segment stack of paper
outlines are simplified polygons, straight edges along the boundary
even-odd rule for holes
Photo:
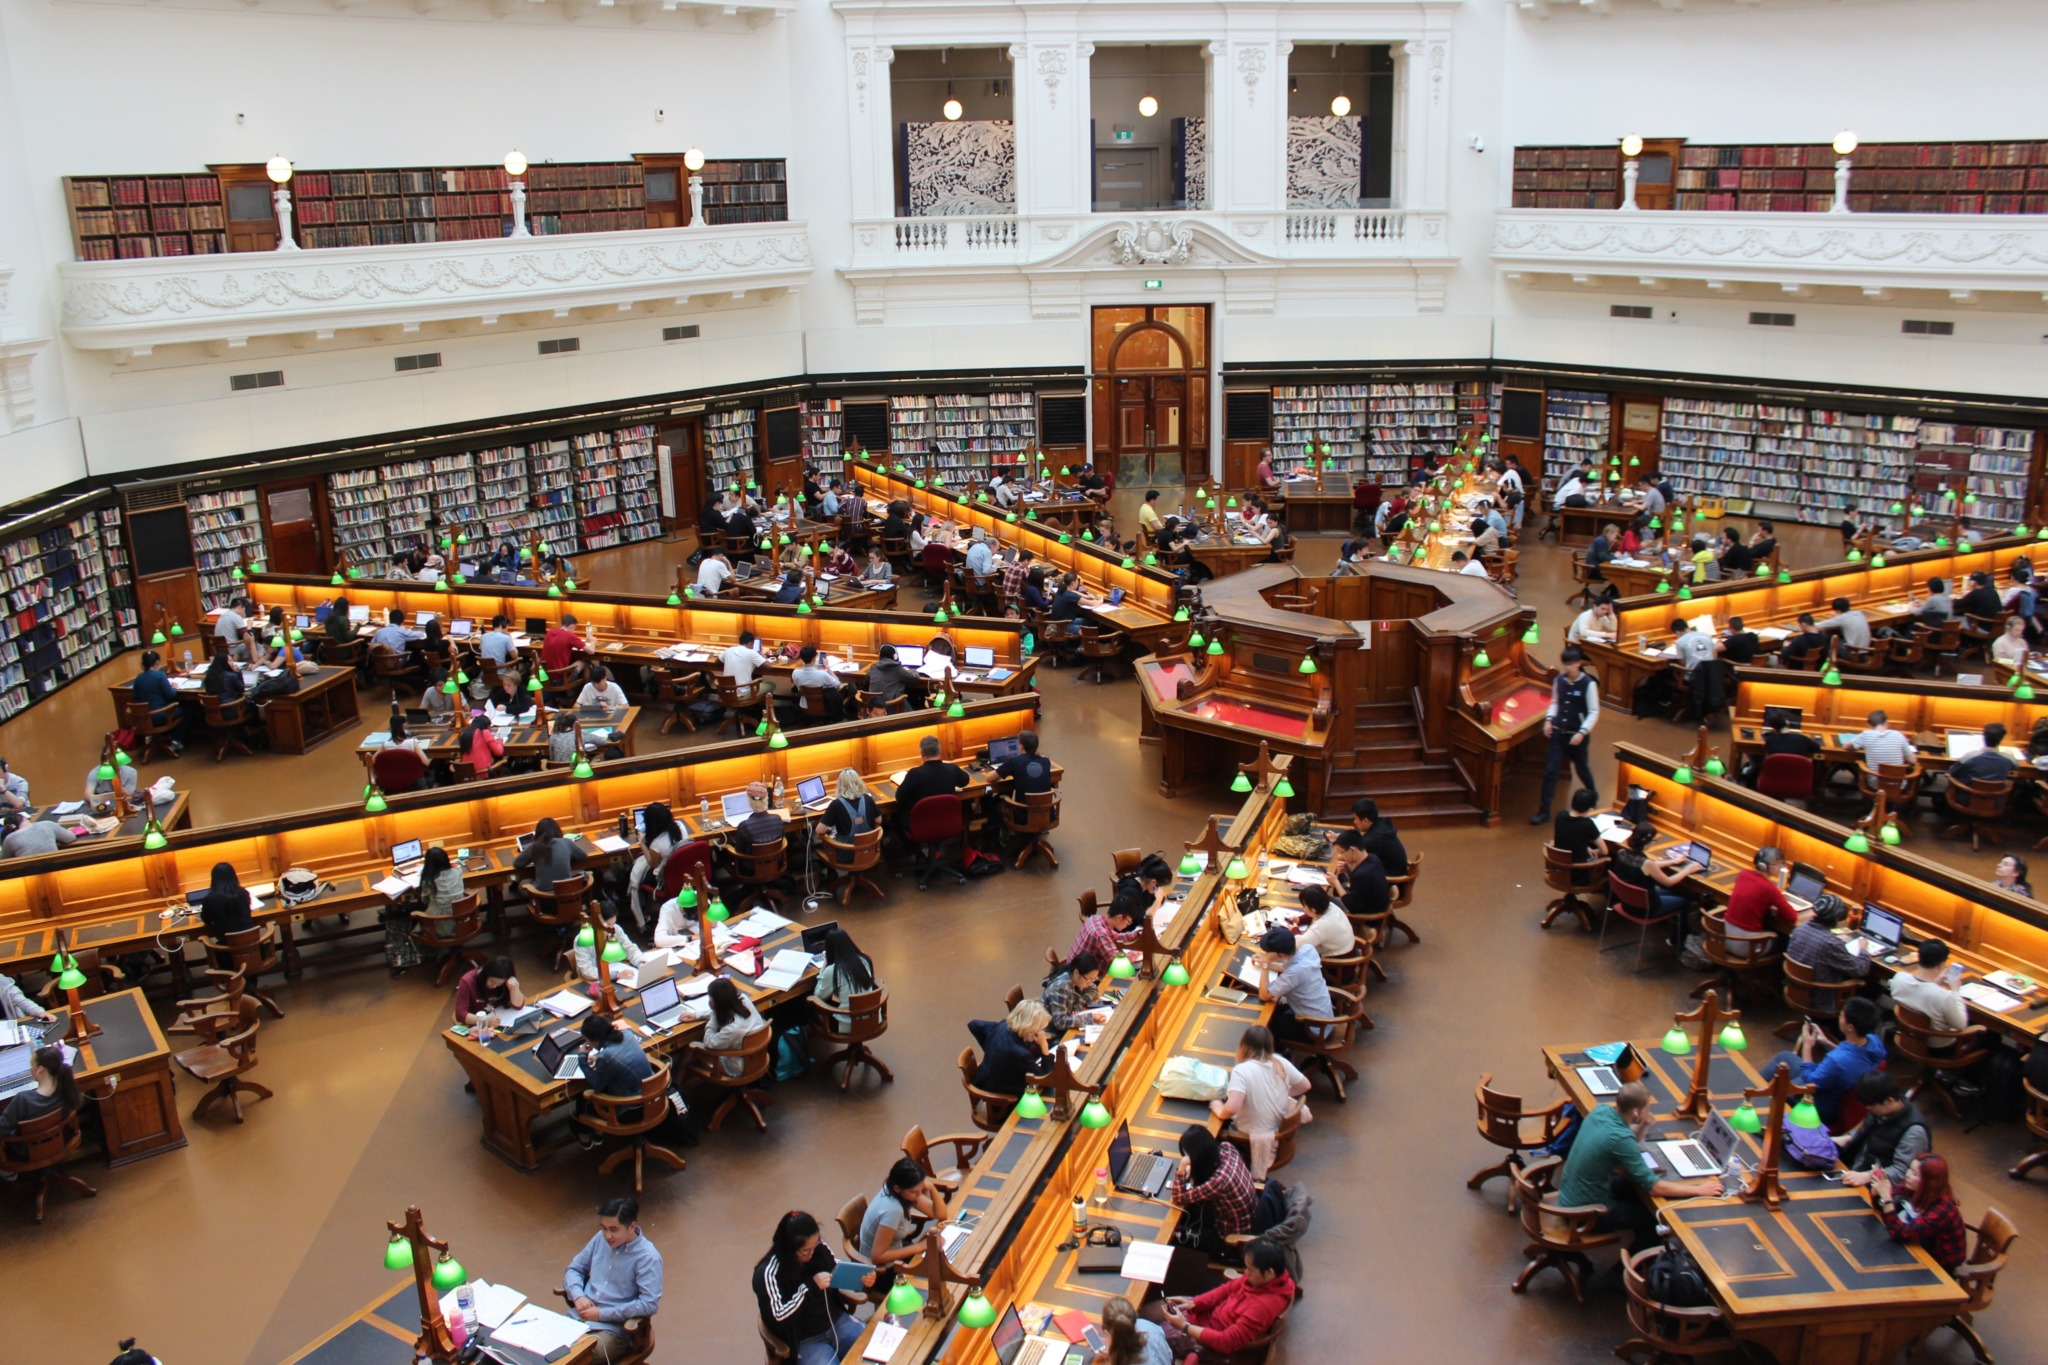
[[[896,1349],[907,1336],[907,1329],[878,1316],[872,1327],[869,1341],[862,1353],[862,1361],[881,1363],[888,1362]]]
[[[495,1330],[506,1322],[526,1301],[525,1295],[518,1290],[479,1279],[468,1284],[473,1296],[476,1322],[467,1325],[473,1332],[478,1322],[485,1328]],[[452,1290],[442,1298],[441,1305],[444,1316],[452,1318],[457,1309],[457,1290]]]
[[[1304,864],[1296,864],[1288,869],[1286,879],[1289,885],[1298,887],[1307,886],[1328,886],[1327,874],[1323,870]]]
[[[1121,1272],[1124,1279],[1158,1284],[1165,1282],[1172,1257],[1173,1248],[1166,1244],[1143,1242],[1128,1243]]]
[[[2019,998],[1980,982],[1969,982],[1960,987],[1959,993],[1966,1001],[1996,1012],[2006,1012],[2019,1008],[2024,1002]]]
[[[767,968],[757,979],[756,984],[764,990],[785,990],[795,985],[810,968],[809,956],[800,949],[783,949],[776,952],[769,961]]]
[[[541,1007],[563,1018],[574,1018],[588,1011],[593,1003],[589,996],[578,990],[562,990],[551,994],[540,1002]]]
[[[595,848],[603,853],[614,854],[626,851],[630,846],[628,841],[615,835],[606,835],[595,840]]]
[[[491,1334],[494,1342],[530,1352],[544,1358],[568,1347],[585,1334],[585,1327],[581,1321],[527,1302]]]

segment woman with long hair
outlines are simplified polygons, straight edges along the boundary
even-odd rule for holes
[[[707,994],[711,1013],[702,1043],[703,1048],[714,1051],[726,1051],[740,1048],[750,1036],[768,1026],[750,999],[741,993],[730,978],[720,976],[713,980]],[[737,1076],[744,1072],[743,1062],[736,1058],[724,1058],[721,1065],[728,1075]]]
[[[824,946],[825,963],[814,984],[813,999],[829,1006],[842,1006],[853,997],[875,990],[878,984],[870,957],[860,951],[846,929],[834,927],[826,936]],[[831,1031],[841,1033],[850,1031],[850,1020],[834,1016]]]
[[[488,777],[498,759],[503,757],[505,750],[502,740],[496,735],[488,715],[479,713],[474,715],[458,740],[458,751],[461,757],[471,763],[478,778]]]
[[[18,1135],[22,1124],[53,1112],[76,1113],[82,1101],[81,1092],[59,1046],[42,1046],[33,1051],[30,1069],[31,1087],[15,1095],[0,1106],[0,1136]],[[19,1144],[6,1144],[18,1150]]]
[[[532,842],[515,859],[514,870],[530,872],[529,881],[533,889],[544,892],[552,891],[556,882],[571,877],[583,855],[577,846],[565,838],[558,822],[553,817],[544,817],[536,824]]]
[[[1944,1269],[1953,1272],[1967,1257],[1967,1228],[1951,1188],[1948,1162],[1939,1154],[1924,1154],[1914,1159],[1904,1179],[1895,1190],[1882,1167],[1873,1172],[1871,1184],[1876,1194],[1879,1215],[1895,1241],[1921,1244]]]
[[[688,836],[665,802],[654,802],[643,808],[640,818],[640,851],[629,871],[627,885],[628,921],[637,927],[651,923],[654,917],[650,902],[650,888],[658,890],[661,871],[670,853],[688,841]]]
[[[824,1243],[817,1218],[802,1210],[791,1210],[779,1219],[769,1250],[756,1264],[752,1279],[761,1327],[790,1351],[798,1365],[835,1365],[861,1336],[861,1324],[842,1309],[829,1287],[838,1260]],[[871,1287],[875,1277],[870,1273],[862,1282]]]
[[[490,1024],[493,1010],[503,1007],[518,1009],[524,1007],[524,998],[511,957],[500,955],[462,975],[459,979],[454,998],[455,1022],[464,1026],[475,1027]]]
[[[1103,1305],[1101,1321],[1108,1344],[1092,1358],[1091,1365],[1173,1365],[1172,1355],[1163,1328],[1158,1324],[1140,1317],[1128,1298],[1117,1296],[1110,1299]]]
[[[1227,1236],[1250,1232],[1256,1197],[1250,1173],[1233,1145],[1221,1141],[1203,1125],[1189,1125],[1179,1140],[1181,1159],[1170,1185],[1172,1201],[1187,1210],[1194,1224],[1197,1244],[1213,1256],[1231,1260],[1237,1255],[1226,1243]]]

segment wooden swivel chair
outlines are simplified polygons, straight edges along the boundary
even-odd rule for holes
[[[395,699],[402,688],[409,691],[420,685],[423,676],[420,665],[414,662],[409,651],[403,653],[373,642],[369,647],[369,659],[370,679],[373,687],[389,686]]]
[[[1811,801],[1816,788],[1817,770],[1814,759],[1803,755],[1786,753],[1765,755],[1758,773],[1757,788],[1759,794],[1783,801]]]
[[[1896,1027],[1891,1044],[1898,1054],[1920,1067],[1920,1080],[1908,1091],[1908,1099],[1917,1101],[1922,1095],[1930,1093],[1951,1117],[1959,1117],[1959,1109],[1950,1085],[1950,1078],[1976,1065],[1986,1057],[1995,1039],[1986,1026],[1975,1024],[1953,1031],[1937,1028],[1925,1014],[1902,1004],[1894,1004]]]
[[[1704,1356],[1732,1353],[1741,1349],[1730,1333],[1722,1312],[1717,1306],[1677,1307],[1663,1304],[1650,1294],[1646,1278],[1648,1266],[1660,1253],[1662,1248],[1647,1248],[1639,1253],[1624,1253],[1620,1261],[1630,1320],[1636,1335],[1615,1349],[1615,1356],[1632,1363],[1646,1353],[1651,1365],[1667,1365]]]
[[[1575,863],[1569,851],[1546,844],[1543,851],[1545,886],[1561,894],[1547,903],[1540,927],[1546,930],[1560,916],[1571,915],[1589,932],[1594,930],[1593,906],[1581,897],[1601,894],[1609,868],[1609,860],[1603,857],[1584,863]]]
[[[221,1013],[238,1014],[240,1003],[245,994],[245,973],[240,970],[226,970],[211,967],[205,969],[205,975],[217,994],[175,1001],[174,1006],[180,1012],[166,1029],[166,1033],[195,1033],[194,1020],[202,1016]]]
[[[785,837],[771,842],[755,843],[742,850],[726,844],[719,845],[727,858],[729,874],[736,883],[747,889],[753,899],[766,903],[772,908],[780,906],[787,897],[781,887],[788,877],[788,841]]]
[[[1972,655],[1988,660],[1991,645],[2005,630],[2003,618],[1987,618],[1968,614],[1960,627],[1961,645],[1957,656]]]
[[[852,837],[851,841],[842,841],[820,826],[817,832],[817,840],[822,853],[821,863],[835,878],[833,890],[837,903],[845,905],[856,888],[864,888],[879,899],[886,899],[873,875],[881,863],[883,830],[879,828]]]
[[[1359,1072],[1341,1056],[1354,1045],[1364,1019],[1363,994],[1329,989],[1333,1013],[1326,1017],[1297,1013],[1296,1020],[1311,1030],[1323,1029],[1323,1036],[1285,1042],[1285,1050],[1298,1055],[1297,1064],[1305,1074],[1320,1072],[1328,1077],[1339,1102],[1347,1102],[1346,1082],[1357,1080]]]
[[[606,1357],[606,1365],[645,1365],[651,1358],[655,1343],[652,1318],[632,1318],[618,1324],[627,1339],[628,1349],[626,1354]],[[565,1301],[564,1314],[575,1317],[573,1300],[564,1287],[558,1286],[551,1292]]]
[[[815,685],[797,687],[796,709],[805,724],[813,726],[832,723],[836,719],[825,688]]]
[[[607,1176],[629,1159],[632,1163],[635,1195],[643,1192],[645,1160],[650,1156],[674,1170],[685,1169],[685,1159],[679,1154],[650,1140],[650,1135],[667,1120],[670,1108],[668,1098],[671,1069],[667,1062],[656,1062],[650,1075],[642,1080],[637,1094],[616,1095],[587,1091],[582,1098],[591,1106],[590,1111],[577,1114],[577,1122],[600,1137],[620,1139],[623,1143],[599,1164],[599,1174]]]
[[[728,1092],[706,1125],[708,1131],[719,1131],[727,1116],[737,1107],[744,1107],[759,1131],[765,1132],[766,1122],[760,1106],[773,1103],[773,1097],[756,1088],[769,1071],[774,1029],[765,1026],[748,1036],[737,1049],[712,1050],[694,1042],[690,1044],[685,1058],[689,1073],[711,1090]],[[729,1059],[739,1062],[740,1070],[737,1075],[730,1073],[722,1063]]]
[[[850,1250],[858,1245],[860,1228],[864,1220],[869,1201],[865,1195],[856,1195],[842,1206],[834,1218],[841,1231],[844,1244]]]
[[[483,925],[480,894],[470,893],[451,903],[447,915],[435,915],[415,910],[412,915],[411,937],[426,958],[440,957],[435,979],[437,985],[445,985],[450,975],[463,959],[462,948],[482,933]]]
[[[766,1323],[757,1319],[757,1327],[766,1353],[765,1360],[767,1365],[778,1365],[793,1358],[794,1349],[776,1337]]]
[[[1728,934],[1724,908],[1713,908],[1702,913],[1702,955],[1715,965],[1718,973],[1693,989],[1691,996],[1697,1000],[1711,989],[1719,990],[1721,999],[1733,1004],[1740,1000],[1739,991],[1743,981],[1762,979],[1762,973],[1778,974],[1783,958],[1775,936],[1749,937]]]
[[[880,986],[873,990],[850,996],[843,1005],[829,1005],[813,997],[808,1000],[812,1014],[808,1029],[819,1042],[845,1044],[842,1048],[825,1059],[822,1065],[827,1074],[843,1063],[847,1071],[839,1083],[842,1092],[847,1091],[857,1070],[864,1067],[873,1069],[884,1083],[893,1082],[893,1072],[866,1047],[869,1042],[884,1035],[888,1029],[888,992]]]
[[[945,865],[940,862],[940,849],[948,843],[957,840],[962,843],[964,857],[965,835],[964,807],[958,795],[941,794],[922,798],[910,812],[905,834],[906,840],[916,851],[916,870],[918,889],[926,890],[932,876],[942,870],[964,885],[966,873],[957,865]]]
[[[864,719],[877,715],[897,714],[909,709],[910,697],[906,694],[901,694],[885,699],[868,690],[858,690],[854,696],[857,718]]]
[[[1879,763],[1873,767],[1857,769],[1858,790],[1873,798],[1881,789],[1885,796],[1887,810],[1897,817],[1902,835],[1908,833],[1906,818],[1920,792],[1924,775],[1917,762],[1903,764]]]
[[[1113,865],[1112,884],[1128,875],[1133,874],[1143,862],[1144,850],[1137,848],[1116,849],[1112,853]]]
[[[1928,633],[1925,626],[1916,624],[1909,635],[1893,636],[1883,642],[1883,665],[1886,671],[1895,675],[1908,676],[1927,666],[1927,649]]]
[[[195,1121],[203,1119],[215,1103],[228,1102],[237,1126],[244,1122],[241,1103],[244,1093],[257,1098],[273,1098],[273,1092],[263,1085],[243,1079],[257,1064],[257,1040],[261,1016],[259,1004],[253,994],[244,996],[233,1013],[219,1012],[194,1017],[193,1024],[202,1045],[173,1054],[172,1062],[197,1080],[212,1085],[192,1112]]]
[[[1665,924],[1672,916],[1668,915],[1653,914],[1648,890],[1628,883],[1610,868],[1608,877],[1609,889],[1609,913],[1603,920],[1596,951],[1605,952],[1604,942],[1608,927],[1616,917],[1639,926],[1639,942],[1634,972],[1641,973],[1649,926]],[[1625,947],[1625,942],[1617,946]]]
[[[171,737],[177,728],[181,715],[178,707],[169,707],[160,713],[152,713],[146,701],[125,703],[120,708],[122,726],[133,733],[137,765],[145,764],[175,756],[171,748]]]
[[[2034,1142],[2033,1149],[2008,1172],[2011,1179],[2024,1180],[2032,1169],[2048,1162],[2048,1094],[2023,1081],[2026,1098],[2025,1124]]]
[[[246,995],[281,1020],[284,1016],[282,1009],[257,987],[263,975],[281,969],[282,962],[278,947],[278,932],[275,923],[225,933],[219,940],[201,938],[201,942],[213,967],[228,973],[238,973],[244,978]]]
[[[1943,799],[1949,811],[1958,818],[1959,822],[1941,831],[1941,838],[1948,839],[1969,835],[1973,851],[1979,850],[1984,840],[2003,845],[2002,837],[1983,828],[1985,824],[2002,820],[2006,815],[2014,785],[2010,777],[2002,780],[1974,782],[1951,774],[1943,793]]]
[[[906,1134],[901,1145],[904,1155],[915,1161],[926,1176],[951,1191],[958,1188],[989,1141],[988,1133],[966,1134],[950,1134],[927,1138],[920,1125],[913,1125]],[[933,1149],[948,1146],[952,1152],[950,1165],[940,1168],[933,1158]]]
[[[1521,1097],[1491,1088],[1492,1073],[1484,1073],[1476,1084],[1477,1130],[1484,1140],[1509,1154],[1499,1164],[1481,1169],[1468,1180],[1467,1189],[1480,1189],[1488,1179],[1512,1174],[1515,1154],[1531,1151],[1554,1142],[1568,1121],[1564,1112],[1570,1101],[1561,1099],[1543,1108],[1528,1108]],[[1533,1132],[1526,1126],[1533,1121],[1541,1125]],[[1509,1207],[1513,1207],[1514,1192],[1511,1186]]]
[[[1882,671],[1881,650],[1877,644],[1866,647],[1851,646],[1842,642],[1840,636],[1836,636],[1832,643],[1832,656],[1839,670],[1867,674],[1875,674]]]
[[[1123,652],[1126,638],[1122,632],[1104,631],[1093,625],[1082,625],[1079,630],[1079,639],[1076,652],[1084,665],[1075,678],[1076,682],[1091,681],[1099,684],[1121,674],[1123,667]]]
[[[572,935],[584,921],[583,906],[592,884],[591,873],[585,872],[555,880],[551,889],[544,891],[524,881],[519,886],[527,900],[529,913],[534,922],[553,930],[555,942],[551,959],[553,969],[559,971],[569,954]]]
[[[1409,857],[1409,872],[1400,876],[1389,875],[1386,879],[1390,888],[1389,921],[1380,938],[1380,943],[1391,946],[1387,934],[1394,931],[1405,933],[1412,943],[1420,943],[1419,932],[1400,918],[1399,912],[1410,907],[1426,855],[1412,852]]]
[[[0,1148],[0,1170],[20,1184],[20,1176],[33,1177],[33,1220],[40,1225],[44,1220],[47,1194],[53,1182],[87,1199],[97,1195],[96,1188],[81,1178],[64,1171],[61,1167],[78,1153],[81,1143],[79,1111],[54,1110],[22,1121],[17,1130]]]
[[[1572,559],[1571,564],[1575,591],[1565,600],[1569,606],[1592,606],[1606,586],[1604,578],[1600,576],[1596,568],[1588,566],[1583,557]]]
[[[970,1120],[985,1133],[994,1134],[1000,1131],[1020,1097],[990,1092],[979,1088],[973,1083],[980,1067],[972,1046],[962,1049],[956,1063],[970,1104]]]
[[[1060,825],[1059,792],[1053,791],[1026,794],[1021,800],[1004,794],[998,802],[1005,832],[1021,841],[1013,866],[1020,869],[1033,854],[1041,854],[1057,871],[1059,863],[1052,845],[1045,836]]]
[[[330,637],[321,639],[318,643],[317,656],[319,662],[325,666],[351,668],[361,674],[365,665],[366,642],[361,639],[337,640]]]
[[[210,736],[216,747],[216,763],[221,762],[231,749],[245,756],[253,754],[248,739],[250,728],[256,718],[255,706],[244,696],[228,702],[217,696],[202,695],[200,729]]]
[[[424,785],[427,768],[422,756],[410,748],[384,748],[372,757],[372,777],[378,787],[388,796],[417,791]]]
[[[1552,1156],[1520,1167],[1511,1167],[1508,1174],[1519,1211],[1522,1229],[1529,1240],[1524,1252],[1530,1259],[1511,1287],[1516,1294],[1524,1293],[1535,1275],[1545,1269],[1556,1269],[1564,1276],[1577,1304],[1584,1306],[1583,1278],[1593,1272],[1589,1251],[1619,1243],[1624,1235],[1620,1230],[1601,1232],[1594,1227],[1605,1206],[1593,1205],[1568,1208],[1555,1202],[1555,1183],[1561,1174],[1565,1158]]]
[[[666,735],[679,726],[694,734],[698,725],[689,712],[690,704],[707,699],[710,689],[703,675],[696,671],[657,666],[653,674],[654,686],[653,699],[655,704],[669,707],[669,713],[663,720],[660,733]]]
[[[758,725],[772,699],[764,679],[756,679],[743,685],[730,678],[722,677],[717,680],[717,695],[719,703],[727,710],[726,723],[733,724],[735,736],[743,737]]]
[[[1995,1208],[1987,1207],[1978,1225],[1968,1225],[1975,1236],[1969,1258],[1954,1271],[1953,1277],[1969,1296],[1966,1306],[1943,1325],[1962,1336],[1980,1365],[1993,1365],[1993,1356],[1974,1327],[1974,1317],[1991,1306],[1994,1300],[1996,1278],[2007,1262],[2009,1249],[2019,1234],[2008,1218]],[[1912,1343],[1910,1350],[1917,1355],[1932,1331]]]
[[[1826,1030],[1836,1029],[1842,992],[1854,993],[1856,982],[1824,986],[1818,982],[1813,968],[1788,956],[1781,956],[1781,993],[1784,1004],[1794,1016],[1775,1030],[1780,1037],[1791,1038],[1797,1035],[1802,1023],[1809,1021]]]
[[[1284,1117],[1274,1134],[1274,1154],[1266,1169],[1268,1177],[1289,1164],[1295,1156],[1298,1133],[1302,1125],[1302,1109],[1298,1106]],[[1251,1136],[1227,1125],[1220,1137],[1240,1149],[1240,1153],[1249,1169],[1251,1154]]]

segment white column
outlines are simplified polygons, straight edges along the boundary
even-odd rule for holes
[[[849,97],[849,168],[852,216],[856,219],[886,218],[895,215],[890,64],[895,56],[892,48],[871,43],[867,37],[850,35],[848,51]]]
[[[1441,209],[1446,205],[1452,135],[1449,119],[1448,42],[1439,36],[1423,41],[1410,41],[1395,47],[1395,117],[1392,188],[1401,207],[1412,209]]]
[[[1066,35],[1033,38],[1012,49],[1017,71],[1014,111],[1017,122],[1019,203],[1036,216],[1084,214],[1091,210],[1089,187],[1093,154],[1089,139],[1090,93],[1089,61],[1095,47]]]
[[[1211,203],[1223,211],[1273,212],[1284,204],[1287,82],[1286,59],[1292,45],[1267,36],[1229,41],[1229,63],[1216,82],[1215,119],[1218,124],[1210,139]],[[1221,193],[1215,188],[1219,165],[1225,167]]]
[[[1033,204],[1027,193],[1027,183],[1023,168],[1036,155],[1035,130],[1024,117],[1028,101],[1026,85],[1029,51],[1025,43],[1013,43],[1006,49],[1011,65],[1010,87],[1011,115],[1014,142],[1013,155],[1016,212],[1021,218],[1033,212]]]

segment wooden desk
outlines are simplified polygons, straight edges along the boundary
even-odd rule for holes
[[[1602,503],[1587,507],[1554,506],[1550,509],[1556,520],[1559,546],[1582,548],[1591,544],[1603,526],[1611,523],[1625,528],[1641,509],[1640,496],[1623,501]]]
[[[75,836],[71,849],[89,849],[103,857],[125,856],[138,850],[145,831],[147,817],[144,813],[130,812],[124,816],[120,824],[106,835],[80,834]],[[178,790],[171,802],[154,806],[159,825],[166,831],[189,828],[191,824],[190,799],[188,793]],[[74,821],[89,813],[84,810],[60,817],[55,804],[25,808],[23,813],[28,820]],[[0,868],[10,875],[31,863],[29,859],[8,859]]]
[[[1213,577],[1220,578],[1240,572],[1254,565],[1267,562],[1272,558],[1272,548],[1263,542],[1241,540],[1235,537],[1221,537],[1209,531],[1202,536],[1189,542],[1188,549],[1192,558],[1207,568]]]
[[[1352,475],[1348,472],[1321,475],[1309,480],[1283,479],[1273,495],[1291,533],[1349,532],[1354,524],[1358,511]]]
[[[1750,865],[1758,847],[1779,847],[1787,863],[1805,863],[1822,871],[1830,891],[1856,906],[1872,901],[1902,916],[1910,938],[1937,936],[1949,943],[1970,974],[2006,969],[2040,982],[2048,979],[2048,908],[1909,852],[1905,846],[1886,846],[1873,837],[1868,854],[1851,854],[1844,846],[1850,830],[1823,818],[1760,795],[1732,781],[1696,773],[1690,785],[1675,782],[1676,759],[1629,744],[1617,744],[1617,792],[1637,784],[1650,792],[1650,820],[1664,836],[1702,839],[1709,846],[1721,871],[1706,882],[1724,895],[1734,869]],[[2038,990],[2013,1011],[2001,1013],[1970,1004],[1971,1018],[2030,1048],[2048,1027],[2048,991]]]
[[[764,561],[741,561],[734,565],[734,573],[723,591],[751,602],[773,603],[784,584],[787,566],[770,564]],[[871,587],[855,577],[840,577],[817,588],[826,598],[826,606],[837,609],[892,610],[897,602],[897,586],[893,581],[885,587]]]
[[[973,804],[1003,786],[994,767],[982,764],[976,754],[968,753],[945,761],[956,762],[969,774],[969,784],[961,790],[961,796],[971,804],[963,814],[971,828],[980,824]],[[720,801],[708,798],[692,809],[675,808],[673,814],[691,837],[723,841],[732,828],[722,817]],[[806,827],[821,819],[831,804],[808,809],[798,804],[796,774],[785,782],[785,805],[770,809],[792,827]],[[915,760],[901,768],[861,773],[880,812],[885,818],[895,812],[897,786],[891,773],[918,766]],[[837,772],[833,769],[801,774],[825,779],[828,796],[835,791]],[[1062,785],[1066,767],[1054,762],[1051,776],[1055,789]]]
[[[169,1047],[139,987],[81,1002],[89,1021],[101,1030],[80,1048],[81,1057],[73,1072],[80,1088],[95,1102],[105,1139],[104,1157],[109,1166],[118,1166],[186,1146],[171,1069]],[[57,1011],[68,1025],[68,1009]]]
[[[544,1009],[540,1017],[522,1024],[512,1035],[496,1034],[489,1043],[478,1042],[466,1029],[445,1028],[442,1039],[475,1090],[483,1125],[481,1140],[485,1148],[525,1172],[537,1171],[544,1156],[570,1143],[568,1128],[544,1140],[535,1132],[536,1124],[586,1091],[583,1080],[558,1081],[545,1073],[534,1050],[547,1032],[575,1029],[578,1021],[561,1019]],[[686,1012],[670,1029],[651,1033],[637,991],[618,986],[616,993],[625,1010],[625,1021],[637,1027],[645,1051],[653,1058],[677,1056],[705,1033],[705,1021]],[[735,981],[764,1016],[776,1007],[809,994],[818,972],[808,969],[793,988],[768,991],[726,961],[719,973]],[[802,925],[793,922],[773,932],[759,943],[755,965],[762,970],[778,950],[800,946]],[[597,988],[579,983],[536,992],[526,1003],[533,1006],[561,992],[591,993]],[[668,973],[680,983],[697,975],[694,965],[678,964]]]
[[[415,1345],[421,1333],[421,1309],[414,1281],[409,1276],[288,1358],[281,1365],[411,1365]],[[595,1339],[586,1335],[561,1356],[550,1361],[547,1365],[598,1365]],[[560,1312],[565,1306],[547,1289],[535,1300]]]
[[[1699,1264],[1734,1336],[1769,1351],[1778,1361],[1824,1365],[1890,1361],[1910,1339],[1953,1316],[1968,1296],[1922,1247],[1892,1241],[1865,1192],[1825,1182],[1820,1174],[1786,1163],[1781,1169],[1787,1200],[1779,1210],[1733,1198],[1657,1200],[1663,1218]],[[1692,1136],[1698,1123],[1669,1117],[1690,1089],[1694,1057],[1667,1054],[1653,1037],[1631,1042],[1652,1093],[1651,1141]],[[1713,1042],[1708,1074],[1710,1099],[1725,1117],[1741,1105],[1743,1089],[1762,1087],[1758,1067],[1768,1061],[1763,1029],[1754,1029],[1748,1051],[1733,1053]],[[1577,1076],[1575,1067],[1592,1064],[1582,1045],[1544,1048],[1546,1067],[1584,1112],[1601,1102]],[[1753,1170],[1762,1156],[1757,1136],[1738,1133],[1742,1157]]]
[[[348,668],[322,667],[317,674],[301,677],[298,690],[253,700],[264,718],[271,751],[280,753],[303,754],[323,741],[355,727],[359,720],[354,671]],[[117,729],[123,724],[123,708],[134,700],[130,683],[110,685]],[[180,688],[180,701],[189,703],[188,712],[196,716],[202,695],[199,691]]]
[[[631,731],[641,712],[639,706],[629,705],[622,708],[606,708],[600,713],[586,714],[579,709],[573,712],[586,732],[598,728],[609,732],[602,742],[585,740],[588,747],[617,746],[627,758],[632,754]],[[553,718],[558,712],[551,712],[547,721],[511,725],[501,736],[507,757],[519,759],[546,758]],[[457,742],[467,723],[407,723],[408,735],[428,741],[425,757],[430,761],[451,761],[461,756]],[[373,745],[366,736],[358,743],[357,752],[367,772],[373,768],[375,757],[383,748],[381,741]]]
[[[1976,734],[1993,721],[2005,725],[2009,744],[2022,746],[2037,720],[2048,715],[2048,700],[2018,701],[2008,687],[1967,684],[1943,679],[1893,678],[1844,673],[1841,686],[1825,686],[1814,673],[1757,667],[1738,667],[1731,719],[1737,749],[1759,748],[1765,707],[1796,708],[1804,718],[1803,728],[1832,744],[1834,733],[1861,731],[1871,710],[1885,710],[1892,729],[1929,738],[1920,755],[1923,768],[1943,772],[1951,764],[1941,735],[1952,730]]]

